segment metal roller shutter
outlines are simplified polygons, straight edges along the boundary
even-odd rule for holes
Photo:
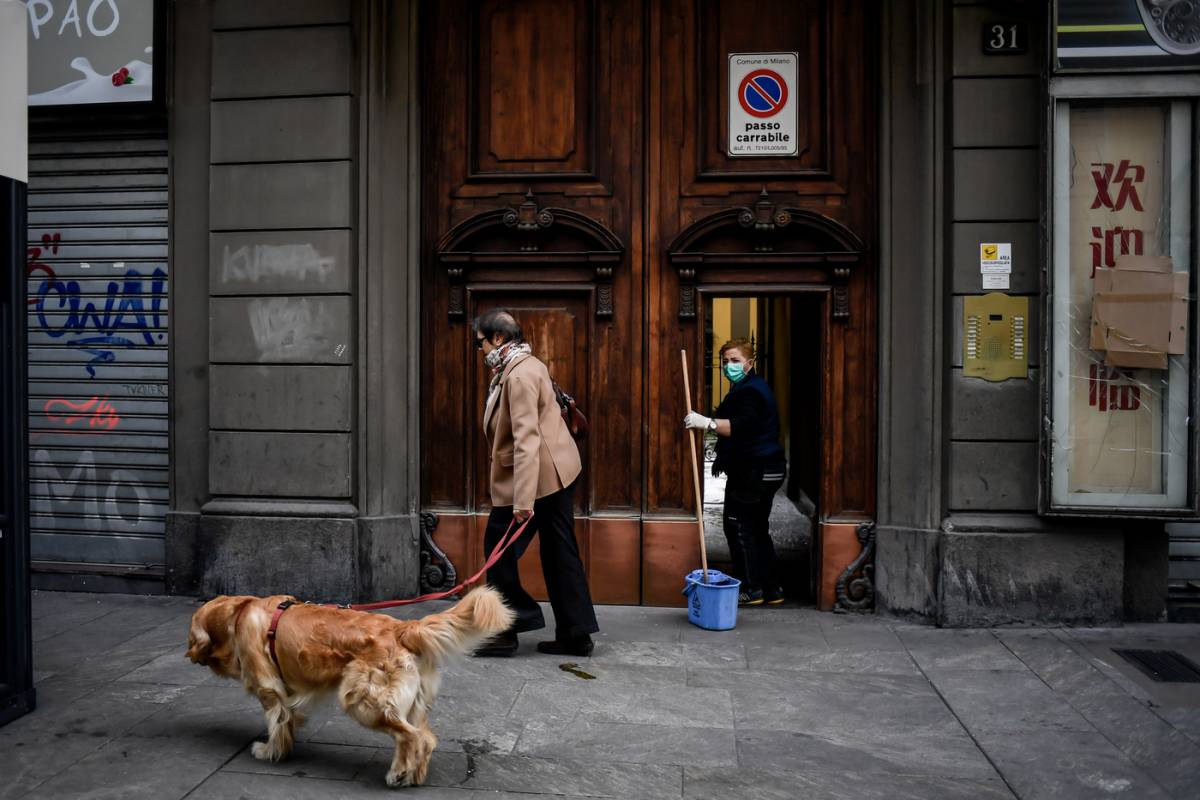
[[[30,499],[31,548],[35,571],[161,575],[164,562],[164,520],[168,505],[168,384],[167,143],[158,138],[103,141],[44,142],[31,144],[28,223]]]

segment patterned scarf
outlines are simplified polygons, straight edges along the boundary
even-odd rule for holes
[[[525,342],[514,342],[510,341],[491,351],[485,357],[485,365],[491,369],[492,375],[488,392],[489,399],[498,387],[505,368],[516,358],[522,355],[531,354],[531,346]]]

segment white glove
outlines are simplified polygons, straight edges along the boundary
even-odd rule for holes
[[[695,429],[706,430],[710,428],[712,424],[712,420],[705,416],[695,412],[690,412],[685,416],[684,423],[686,428]]]

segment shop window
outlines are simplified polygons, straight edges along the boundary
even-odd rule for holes
[[[1050,225],[1049,316],[1047,398],[1048,489],[1042,506],[1050,512],[1190,513],[1195,507],[1193,423],[1196,385],[1191,310],[1194,287],[1196,157],[1195,104],[1191,99],[1100,99],[1057,99],[1054,107]]]

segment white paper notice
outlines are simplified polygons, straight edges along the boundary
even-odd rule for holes
[[[986,290],[994,290],[998,289],[1007,290],[1010,288],[1010,275],[1006,272],[985,272],[982,276],[982,288]]]

